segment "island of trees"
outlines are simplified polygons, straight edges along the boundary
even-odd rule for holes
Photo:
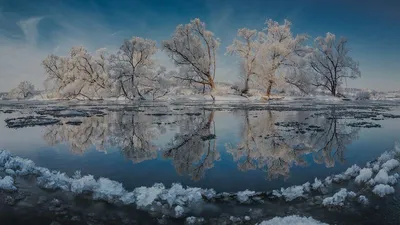
[[[200,19],[195,19],[186,24],[177,26],[175,31],[169,40],[162,41],[161,48],[157,47],[157,43],[153,40],[137,37],[125,40],[118,50],[114,52],[108,52],[102,48],[91,54],[84,46],[73,46],[67,56],[50,55],[41,62],[47,77],[44,83],[46,96],[56,99],[78,99],[95,100],[113,97],[123,97],[129,100],[159,99],[168,94],[172,87],[179,85],[188,88],[193,88],[202,93],[213,95],[217,88],[216,82],[218,62],[217,51],[220,45],[220,41],[206,26]],[[307,44],[310,38],[307,34],[294,35],[291,30],[291,23],[287,19],[281,24],[272,20],[267,20],[265,28],[260,31],[245,28],[239,29],[237,35],[232,44],[227,47],[226,54],[236,56],[240,61],[239,67],[241,83],[234,86],[238,95],[249,96],[252,88],[262,91],[264,98],[269,99],[274,90],[294,89],[307,95],[316,89],[325,90],[335,97],[340,95],[338,89],[346,79],[354,79],[361,76],[358,63],[350,56],[346,38],[329,33],[324,36],[315,38],[313,44]],[[23,81],[8,94],[12,98],[25,99],[33,96],[35,92],[34,86],[29,81]],[[155,55],[159,51],[165,51],[177,67],[169,72],[164,66],[156,64]]]

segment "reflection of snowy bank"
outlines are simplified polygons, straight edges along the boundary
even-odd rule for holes
[[[44,189],[68,191],[78,195],[88,196],[95,200],[102,200],[110,203],[132,205],[156,215],[167,215],[173,217],[183,217],[209,203],[214,204],[228,202],[245,204],[256,203],[261,204],[266,202],[279,200],[288,202],[306,200],[310,197],[319,200],[322,205],[330,209],[344,208],[347,204],[368,204],[367,196],[372,193],[380,197],[394,193],[393,185],[397,182],[399,175],[392,172],[400,163],[395,159],[400,152],[400,146],[396,146],[393,151],[385,152],[377,159],[367,164],[365,168],[354,165],[341,174],[330,176],[323,180],[315,179],[314,183],[307,183],[269,192],[256,192],[248,190],[236,193],[217,193],[211,189],[207,189],[184,187],[179,184],[174,184],[168,189],[162,184],[156,184],[151,187],[139,187],[131,191],[126,191],[121,183],[105,178],[96,179],[91,175],[82,176],[78,171],[72,178],[58,171],[51,171],[46,168],[38,167],[30,160],[11,155],[6,151],[0,151],[0,166],[7,175],[0,179],[0,189],[8,191],[16,191],[18,185],[15,184],[13,177],[35,176],[38,185]],[[354,182],[355,186],[352,191],[343,188],[335,193],[335,183]],[[243,221],[250,220],[250,216],[241,218],[231,218],[231,220],[239,220]],[[271,222],[265,224],[275,224]],[[194,221],[200,220],[195,218]]]

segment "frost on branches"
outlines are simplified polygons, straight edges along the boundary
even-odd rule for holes
[[[235,55],[239,56],[242,60],[242,66],[244,74],[244,86],[241,93],[247,93],[249,89],[249,85],[250,79],[254,74],[255,76],[256,59],[258,56],[260,51],[260,47],[263,41],[263,38],[265,34],[261,32],[257,32],[257,30],[252,30],[245,28],[241,28],[243,29],[239,29],[237,34],[238,38],[233,41],[233,44],[227,47],[227,54],[231,55]]]
[[[112,54],[110,58],[111,77],[115,82],[116,91],[118,95],[122,95],[131,100],[138,99],[145,99],[148,94],[154,99],[164,96],[168,93],[167,79],[165,78],[166,70],[164,67],[156,67],[155,64],[154,55],[157,51],[156,43],[155,41],[138,37],[134,37],[131,39],[125,41],[116,54]]]
[[[207,30],[205,24],[198,19],[194,19],[189,24],[177,26],[176,30],[171,40],[162,41],[163,48],[170,56],[180,70],[179,74],[176,78],[186,81],[189,85],[198,84],[206,86],[213,90],[215,89],[215,83],[214,83],[216,71],[216,51],[220,45],[219,40],[215,38],[213,33]]]
[[[101,99],[110,94],[111,85],[108,74],[106,54],[103,49],[97,50],[93,57],[84,47],[72,47],[72,48],[68,56],[61,56],[49,55],[42,63],[43,66],[48,76],[45,82],[46,90],[56,96],[53,97],[69,99],[80,98],[92,100],[93,99]]]
[[[304,57],[309,53],[309,49],[304,44],[308,37],[307,35],[298,35],[294,37],[291,31],[291,23],[286,20],[282,25],[272,20],[268,20],[266,23],[268,27],[264,29],[265,33],[243,28],[238,31],[238,38],[243,40],[235,39],[232,45],[228,47],[227,53],[237,55],[243,59],[242,63],[245,76],[245,82],[243,92],[247,92],[250,80],[266,91],[266,96],[270,96],[271,92],[274,87],[282,87],[287,84],[292,85],[306,93],[308,92],[308,77],[305,71],[307,67],[307,62]]]
[[[19,83],[17,87],[13,89],[8,93],[8,97],[14,99],[24,99],[29,98],[33,96],[35,91],[34,85],[28,81],[23,81]]]
[[[337,96],[338,88],[345,79],[354,79],[360,77],[361,73],[359,69],[359,64],[352,59],[352,57],[348,56],[349,49],[347,47],[347,39],[343,37],[337,40],[335,35],[331,33],[327,33],[325,37],[319,37],[314,40],[315,48],[311,56],[310,63],[311,68],[315,76],[313,83],[314,86],[321,87],[328,89],[333,96]]]

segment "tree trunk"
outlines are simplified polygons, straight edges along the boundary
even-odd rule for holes
[[[242,91],[243,94],[247,94],[249,89],[249,76],[247,76],[245,82],[245,86],[243,90]]]
[[[336,86],[333,86],[331,90],[331,94],[334,96],[336,96],[337,95],[336,90]]]
[[[215,90],[215,84],[213,79],[210,75],[209,77],[209,85],[211,89],[211,91]]]
[[[272,86],[274,82],[271,80],[269,80],[269,83],[267,89],[266,96],[269,98],[271,94]]]

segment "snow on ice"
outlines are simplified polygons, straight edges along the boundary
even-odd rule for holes
[[[328,225],[325,223],[323,223],[316,220],[310,217],[302,217],[295,215],[291,215],[293,216],[280,217],[276,217],[270,220],[264,221],[257,225],[294,225],[292,224],[301,225]]]

